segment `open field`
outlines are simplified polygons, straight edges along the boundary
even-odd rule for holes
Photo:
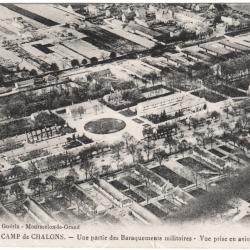
[[[87,42],[82,39],[76,39],[78,40],[73,40],[67,41],[63,43],[64,46],[81,55],[89,59],[93,57],[95,57],[99,59],[102,59],[108,57],[110,53],[104,50],[102,50],[95,46],[90,43]]]
[[[153,171],[162,177],[167,180],[175,186],[184,187],[191,185],[192,183],[189,181],[180,176],[168,168],[164,166],[157,166],[159,167],[152,168],[152,172]]]
[[[113,51],[117,53],[118,54],[124,54],[135,51],[140,51],[144,49],[143,47],[139,45],[108,31],[96,26],[91,26],[93,27],[87,27],[80,31],[89,37],[83,38],[84,42],[85,41],[91,44],[92,44],[102,50],[111,51],[109,52]]]
[[[211,86],[211,89],[227,96],[232,97],[242,97],[246,96],[246,93],[230,87],[225,85],[218,85],[214,86]]]
[[[203,90],[198,90],[190,93],[196,96],[201,98],[205,98],[208,102],[215,103],[220,102],[226,100],[226,98],[216,93],[215,93],[212,91],[205,89],[201,89]]]

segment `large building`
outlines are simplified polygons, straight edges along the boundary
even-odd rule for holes
[[[200,111],[206,107],[206,103],[205,99],[202,99],[198,97],[192,95],[188,93],[177,93],[175,94],[174,94],[159,98],[143,102],[138,104],[137,107],[137,112],[140,116],[152,114],[159,114],[164,111],[165,111],[167,115],[171,115],[177,113],[175,112],[181,111],[185,113],[196,112]]]

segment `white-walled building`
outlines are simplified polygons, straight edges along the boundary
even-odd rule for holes
[[[167,116],[168,115],[172,115],[179,111],[182,111],[186,113],[195,112],[197,112],[203,110],[206,103],[205,99],[202,99],[198,97],[192,95],[188,93],[176,93],[174,94],[163,97],[147,101],[140,103],[137,106],[137,113],[140,117],[141,116],[152,114],[159,114],[165,111]]]

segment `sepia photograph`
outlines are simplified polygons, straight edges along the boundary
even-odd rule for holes
[[[103,243],[110,247],[118,241],[125,246],[144,242],[152,247],[158,247],[172,242],[200,244],[204,242],[216,243],[243,242],[248,246],[250,239],[247,228],[240,237],[193,235],[172,233],[192,224],[190,232],[199,232],[200,225],[215,224],[230,230],[231,226],[248,227],[250,223],[250,3],[87,3],[0,3],[0,243],[6,244],[24,241],[32,247],[32,241],[41,242],[63,246],[64,242]],[[119,236],[106,234],[115,227]],[[147,229],[148,235],[137,236],[143,229]],[[170,225],[175,227],[174,232],[163,228]],[[85,234],[90,227],[93,233]]]

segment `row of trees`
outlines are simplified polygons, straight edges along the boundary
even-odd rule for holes
[[[245,169],[240,171],[237,176],[232,176],[227,179],[224,183],[217,186],[203,195],[202,195],[195,200],[190,201],[187,206],[186,206],[175,214],[170,219],[181,222],[185,221],[204,220],[214,218],[219,215],[231,208],[232,204],[237,208],[239,199],[249,200],[249,192],[250,184],[249,180],[250,176],[250,172],[249,167]]]

